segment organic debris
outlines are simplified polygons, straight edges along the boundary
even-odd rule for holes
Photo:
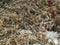
[[[0,45],[60,45],[59,42],[60,44],[60,0],[0,0]]]

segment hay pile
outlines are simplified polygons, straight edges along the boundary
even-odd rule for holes
[[[60,7],[59,9],[60,5],[60,1],[59,0],[55,0],[49,1],[52,3],[50,4],[48,0],[1,0],[0,3],[0,45],[60,45],[59,43],[60,39],[59,41],[60,36],[59,38],[60,32],[60,22],[59,24],[60,20],[59,16],[60,14]]]

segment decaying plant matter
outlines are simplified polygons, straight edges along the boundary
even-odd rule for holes
[[[60,7],[59,9],[60,5],[60,1],[58,0],[0,0],[0,45],[60,45],[59,43],[60,41],[60,36],[59,38],[60,32],[60,12],[59,14],[60,10]]]

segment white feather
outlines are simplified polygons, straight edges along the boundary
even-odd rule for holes
[[[46,31],[45,33],[48,40],[49,39],[48,43],[49,42],[52,41],[52,39],[55,44],[56,45],[58,45],[58,38],[57,40],[58,35],[57,32],[50,31]]]

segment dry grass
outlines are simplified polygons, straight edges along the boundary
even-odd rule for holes
[[[8,5],[6,1],[5,4],[1,7],[0,8],[0,45],[58,45],[58,36],[57,38],[58,34],[57,32],[59,31],[54,32],[54,30],[51,30],[52,28],[55,24],[54,20],[55,21],[56,18],[56,22],[58,23],[55,23],[59,25],[58,26],[60,25],[59,21],[60,23],[60,17],[59,16],[53,19],[53,17],[52,19],[50,15],[52,14],[48,11],[54,10],[58,11],[57,7],[59,4],[54,7],[55,6],[50,7],[46,6],[47,5],[41,4],[41,2],[43,0],[11,0],[13,1],[9,1]],[[50,30],[49,31],[47,30],[49,27]],[[56,11],[56,15],[58,15],[57,13]]]

